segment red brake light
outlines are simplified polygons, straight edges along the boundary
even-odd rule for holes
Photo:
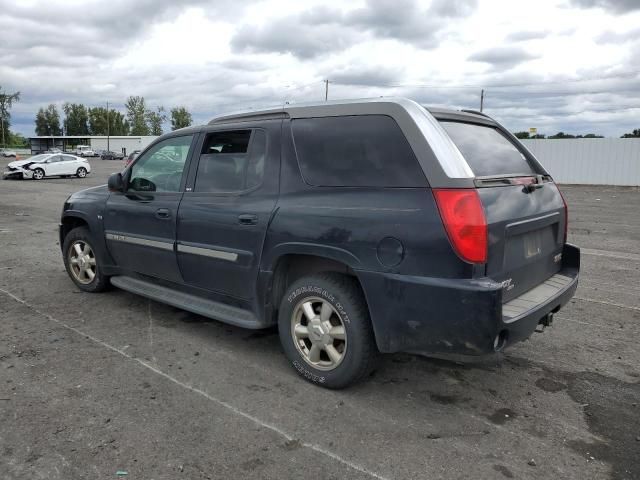
[[[473,263],[485,263],[487,259],[487,224],[480,198],[476,190],[472,189],[433,189],[434,194],[439,211],[449,238],[456,252],[463,260]]]

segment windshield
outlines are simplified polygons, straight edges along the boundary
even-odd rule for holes
[[[49,157],[51,155],[45,154],[40,154],[38,155],[33,156],[27,159],[30,161],[37,162],[39,161],[42,161]]]
[[[494,127],[468,123],[448,121],[441,121],[441,124],[467,161],[475,176],[489,176],[519,174],[532,175],[537,173],[517,147],[506,138],[499,130]]]

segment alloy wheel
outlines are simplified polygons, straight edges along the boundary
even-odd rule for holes
[[[68,260],[71,272],[74,278],[80,283],[85,285],[91,283],[94,279],[96,275],[96,260],[95,255],[88,243],[82,240],[77,240],[69,246],[68,256]]]
[[[294,343],[298,351],[306,362],[315,368],[322,370],[333,370],[343,361],[347,347],[347,340],[345,327],[341,316],[329,302],[318,297],[306,297],[294,308],[291,320],[291,332]]]

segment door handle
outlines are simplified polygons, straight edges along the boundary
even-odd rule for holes
[[[171,217],[171,213],[169,209],[165,208],[161,208],[156,210],[155,215],[157,218],[162,219],[168,219]]]
[[[257,215],[251,214],[243,214],[238,216],[238,223],[242,225],[256,225],[258,219]]]

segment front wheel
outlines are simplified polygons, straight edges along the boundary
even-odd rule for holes
[[[298,373],[307,380],[327,388],[344,388],[358,381],[370,373],[374,366],[377,355],[377,349],[372,330],[367,306],[363,294],[354,278],[335,273],[323,273],[299,279],[289,287],[281,302],[278,321],[280,338],[285,353]]]
[[[35,180],[40,180],[44,178],[45,174],[44,170],[43,170],[40,168],[36,168],[33,172],[32,178]]]
[[[85,178],[87,174],[87,170],[83,167],[79,167],[81,168],[78,168],[76,174],[78,178]]]
[[[89,230],[85,227],[77,227],[70,231],[64,239],[63,250],[65,265],[68,274],[77,287],[86,292],[99,292],[105,290],[109,284],[108,277],[104,276],[101,270],[97,256],[93,247],[93,242]]]

